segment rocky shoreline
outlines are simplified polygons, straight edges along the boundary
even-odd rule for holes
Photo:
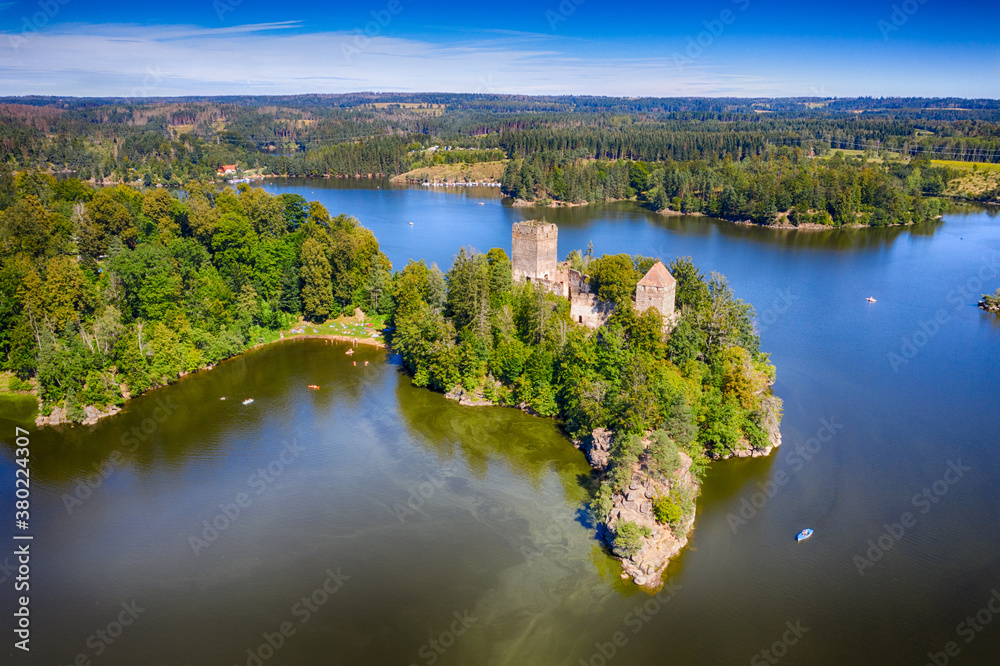
[[[1000,313],[1000,288],[993,294],[983,294],[982,300],[978,301],[978,307],[988,312]]]
[[[662,585],[662,575],[670,561],[686,546],[695,522],[695,510],[691,511],[680,523],[672,526],[659,523],[655,517],[653,502],[658,498],[667,496],[673,491],[678,491],[695,500],[700,491],[700,485],[691,470],[693,459],[687,454],[679,450],[681,464],[671,478],[665,479],[652,473],[644,456],[632,468],[626,491],[614,493],[611,498],[611,509],[606,520],[597,526],[598,537],[613,550],[619,524],[632,523],[649,532],[642,539],[642,547],[631,557],[618,557],[622,564],[622,578],[631,579],[637,586],[654,589]],[[601,477],[608,472],[614,435],[610,430],[598,428],[587,438],[573,442],[574,446],[582,450],[594,471]],[[480,393],[457,386],[443,396],[464,406],[496,406]],[[762,449],[744,448],[717,458],[717,460],[768,456],[781,442],[780,431],[775,430],[770,433],[772,444]],[[522,404],[517,407],[531,415],[537,415],[528,405]],[[650,443],[644,440],[644,447]]]
[[[695,521],[694,510],[674,527],[661,524],[655,519],[653,503],[656,498],[665,496],[672,490],[681,489],[696,498],[700,486],[690,470],[693,460],[686,454],[680,451],[681,467],[668,479],[656,478],[642,462],[633,465],[627,491],[612,494],[612,508],[606,521],[598,525],[598,535],[609,547],[613,548],[618,526],[630,522],[648,530],[641,548],[631,557],[618,557],[622,563],[622,578],[631,578],[636,585],[655,589],[663,583],[661,577],[668,564],[686,545]],[[604,473],[608,468],[614,433],[599,427],[585,442],[575,442],[584,451],[592,467],[599,473]]]
[[[40,414],[36,417],[35,422],[36,427],[51,426],[76,423],[67,417],[68,409],[63,407],[53,408],[48,416]],[[100,419],[117,414],[122,411],[122,408],[114,405],[103,410],[91,405],[87,405],[83,407],[85,417],[80,423],[80,425],[95,425]]]
[[[632,467],[627,489],[612,495],[612,507],[607,519],[598,525],[598,535],[610,548],[614,548],[618,525],[631,522],[643,530],[642,545],[634,555],[618,558],[622,563],[622,578],[631,578],[637,586],[655,589],[662,585],[662,575],[669,563],[688,543],[688,537],[694,526],[696,513],[693,509],[678,524],[666,525],[656,521],[653,502],[658,498],[665,497],[676,491],[694,500],[700,492],[700,484],[691,470],[693,459],[682,451],[678,451],[681,464],[670,478],[664,478],[652,473],[644,456]],[[598,428],[584,442],[573,442],[584,451],[591,465],[597,473],[602,475],[608,470],[614,432]],[[766,456],[781,443],[779,433],[770,446],[760,450],[749,448],[721,457],[721,459]],[[644,446],[649,447],[649,441],[644,441]]]

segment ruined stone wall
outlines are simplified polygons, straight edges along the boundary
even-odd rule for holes
[[[613,310],[613,304],[600,301],[592,293],[575,293],[570,300],[571,304],[570,313],[573,321],[595,329],[604,325]]]

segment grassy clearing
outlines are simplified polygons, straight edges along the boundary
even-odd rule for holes
[[[382,340],[381,330],[385,328],[387,315],[363,316],[344,316],[327,320],[321,323],[300,322],[295,326],[280,332],[274,332],[273,339],[269,341],[280,339],[282,333],[285,339],[297,337],[316,335],[336,335],[352,338]]]
[[[931,160],[931,164],[935,166],[939,166],[968,171],[973,171],[974,166],[976,171],[993,171],[1000,172],[1000,164],[996,163],[973,162],[946,160]]]
[[[869,161],[875,163],[882,163],[886,159],[902,159],[901,154],[882,149],[876,154],[870,150],[844,149],[832,149],[820,159],[828,159],[838,152],[842,153],[846,157],[860,157],[867,156]]]
[[[392,178],[393,182],[431,181],[436,182],[499,182],[507,161],[496,161],[494,162],[481,162],[473,164],[450,164],[429,166],[411,170]]]
[[[22,393],[28,396],[34,389],[34,384],[30,381],[23,381],[17,378],[13,372],[0,372],[0,392],[5,393]]]
[[[968,169],[963,176],[949,181],[945,191],[946,195],[973,198],[978,198],[986,193],[1000,191],[1000,168],[996,169],[982,169],[974,172]]]

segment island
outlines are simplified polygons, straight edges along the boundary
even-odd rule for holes
[[[991,312],[1000,313],[1000,289],[992,294],[983,294],[982,298],[977,305],[982,309]]]
[[[685,545],[692,525],[699,481],[709,461],[734,456],[765,455],[780,443],[781,401],[772,392],[776,369],[760,349],[751,307],[734,296],[725,278],[713,272],[707,279],[688,258],[675,258],[667,268],[658,258],[620,254],[595,257],[589,252],[571,251],[566,261],[558,262],[558,226],[538,220],[513,224],[510,257],[502,247],[483,253],[462,247],[444,279],[422,262],[410,262],[399,274],[393,288],[394,309],[390,343],[417,385],[440,391],[464,405],[505,405],[557,420],[594,467],[591,513],[600,536],[623,563],[623,572],[641,586],[657,587],[668,561]]]

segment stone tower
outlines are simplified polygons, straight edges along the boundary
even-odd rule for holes
[[[674,316],[676,281],[662,263],[658,261],[637,284],[636,293],[636,310],[640,313],[644,312],[652,306],[658,310],[665,320],[669,321]]]
[[[557,239],[558,229],[556,225],[537,220],[514,223],[512,231],[512,268],[514,280],[526,279],[531,280],[553,280],[556,276],[558,258],[557,249]]]

